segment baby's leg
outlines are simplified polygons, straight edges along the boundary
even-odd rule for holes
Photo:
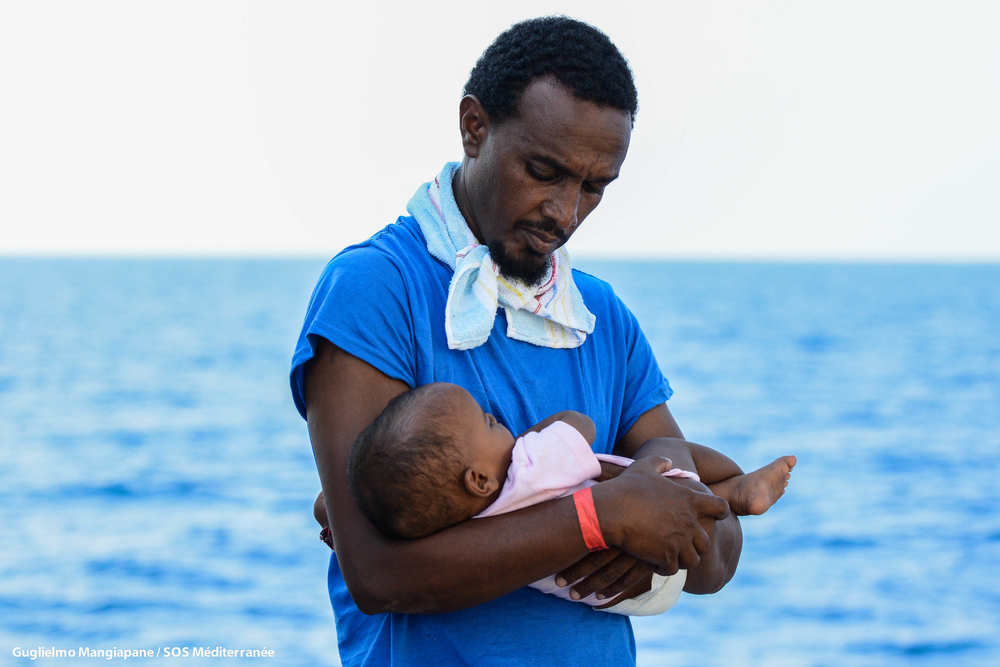
[[[782,456],[766,466],[747,474],[739,475],[713,483],[706,484],[714,494],[726,499],[734,513],[739,516],[762,514],[773,505],[782,496],[796,462],[796,456]]]
[[[697,473],[705,485],[710,486],[715,483],[743,474],[739,466],[726,456],[710,448],[680,439],[672,438],[656,438],[645,443],[636,453],[635,458],[640,458],[651,455],[657,455],[670,459],[674,467]]]
[[[643,445],[637,453],[637,457],[654,454],[670,458],[675,467],[697,473],[705,485],[716,495],[726,499],[734,513],[740,516],[762,514],[776,502],[783,494],[796,460],[794,456],[785,456],[758,470],[745,475],[736,463],[721,453],[710,448],[683,440],[670,438],[658,438]]]

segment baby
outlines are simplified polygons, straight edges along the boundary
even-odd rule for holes
[[[572,493],[632,463],[628,458],[594,454],[590,448],[595,438],[595,424],[583,414],[567,411],[551,416],[515,439],[508,429],[483,410],[467,390],[452,384],[434,383],[407,392],[391,401],[382,414],[359,436],[352,449],[348,469],[351,492],[364,515],[385,534],[401,538],[421,538],[468,519],[507,512]],[[717,495],[727,500],[736,515],[762,514],[784,493],[796,457],[784,456],[760,469],[745,475],[728,457],[708,448],[673,438],[657,451],[676,461],[692,460],[695,471],[670,470],[663,475],[698,479]],[[673,605],[683,588],[685,570],[671,577],[653,576],[650,592],[618,603],[591,596],[580,601],[617,613],[643,615],[659,613]],[[558,587],[551,576],[531,586],[570,600],[569,587]],[[317,520],[327,525],[322,495],[315,505]]]

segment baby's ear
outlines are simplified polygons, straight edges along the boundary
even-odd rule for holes
[[[499,481],[475,466],[472,466],[466,469],[464,476],[464,482],[467,491],[474,496],[481,497],[487,497],[496,491],[499,486]]]

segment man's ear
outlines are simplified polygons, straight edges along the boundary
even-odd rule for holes
[[[487,497],[496,491],[499,487],[499,483],[497,479],[487,474],[476,466],[471,466],[465,470],[464,479],[465,486],[467,491],[474,496],[479,497]]]
[[[465,95],[460,102],[460,129],[464,151],[467,157],[473,158],[477,157],[489,131],[490,123],[488,114],[479,99],[473,95]]]

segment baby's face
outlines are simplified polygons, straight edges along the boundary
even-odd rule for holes
[[[501,486],[505,480],[511,461],[513,448],[515,440],[510,431],[490,414],[484,412],[482,408],[466,390],[456,386],[453,405],[455,409],[454,419],[456,427],[455,432],[466,451],[467,465],[478,465],[498,480]]]

